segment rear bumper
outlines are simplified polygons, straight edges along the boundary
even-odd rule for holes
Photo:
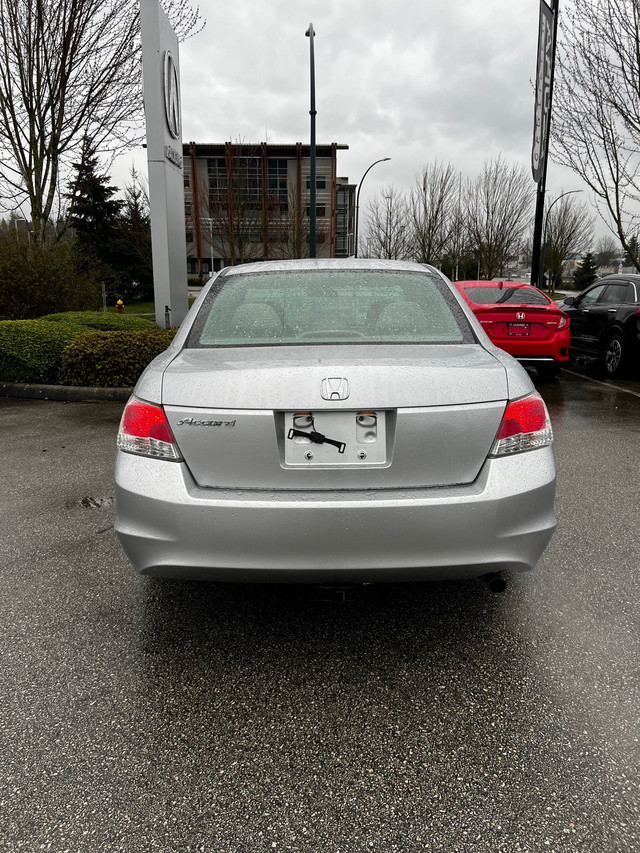
[[[570,333],[555,336],[551,341],[529,340],[517,337],[492,339],[493,343],[514,357],[522,361],[527,360],[536,361],[551,359],[559,363],[567,363],[569,359]]]
[[[202,489],[195,484],[185,464],[153,460],[119,452],[116,466],[117,532],[124,549],[137,571],[145,575],[191,579],[247,581],[383,581],[470,578],[497,571],[532,569],[547,545],[557,524],[554,512],[555,466],[551,447],[506,458],[487,460],[474,484],[459,487],[354,491],[266,491]]]

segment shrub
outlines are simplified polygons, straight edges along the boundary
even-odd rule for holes
[[[155,329],[148,331],[85,332],[69,343],[63,352],[59,374],[60,383],[66,385],[106,387],[126,387],[133,386],[148,363],[168,347],[176,331]]]
[[[67,323],[71,322],[87,329],[103,331],[116,331],[153,330],[157,329],[155,322],[144,318],[122,314],[115,314],[97,311],[86,311],[82,312],[68,312],[45,315],[41,320],[58,323],[62,322]]]
[[[0,322],[0,379],[9,382],[22,382],[49,383],[56,382],[61,356],[68,343],[83,331],[82,327],[70,322],[53,323],[41,320],[8,320]]]
[[[98,271],[88,264],[79,251],[74,240],[63,240],[40,246],[25,235],[11,230],[0,233],[0,319],[31,319],[53,311],[95,309],[100,306],[100,285],[98,279]]]

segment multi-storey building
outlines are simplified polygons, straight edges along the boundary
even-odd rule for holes
[[[184,145],[185,206],[187,234],[187,261],[189,274],[204,275],[228,265],[259,260],[308,257],[310,225],[310,167],[309,146],[301,143],[286,145],[262,143],[254,145],[243,143],[205,144],[192,142]],[[353,252],[354,197],[355,186],[337,175],[337,150],[347,150],[347,145],[316,145],[316,241],[318,257],[346,257]]]

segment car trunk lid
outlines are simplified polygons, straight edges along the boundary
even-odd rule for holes
[[[408,486],[438,486],[472,482],[481,469],[499,426],[508,394],[505,369],[492,354],[479,345],[397,346],[340,346],[183,349],[164,373],[162,401],[177,442],[196,483],[208,487],[271,489],[389,488]]]

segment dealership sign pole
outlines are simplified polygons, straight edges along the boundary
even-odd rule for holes
[[[180,84],[177,36],[157,0],[141,0],[140,7],[143,71],[143,87],[146,128],[156,324],[160,326],[179,326],[188,311],[183,164],[182,155]]]
[[[551,116],[559,0],[551,0],[552,7],[544,0],[540,0],[540,10],[536,78],[534,125],[532,153],[532,173],[534,181],[538,184],[534,228],[531,279],[531,283],[536,286],[540,277],[540,263],[548,155],[550,135]]]

